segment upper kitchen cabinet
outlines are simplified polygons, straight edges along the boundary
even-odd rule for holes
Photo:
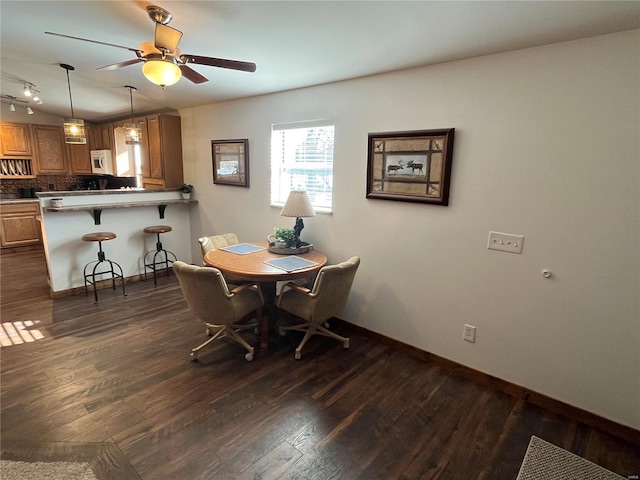
[[[37,162],[39,174],[66,174],[70,171],[67,165],[67,151],[64,136],[64,132],[63,127],[46,125],[34,125],[32,127],[34,141],[33,146],[35,150],[35,157]]]
[[[30,124],[12,123],[3,121],[0,125],[0,146],[3,157],[32,157],[33,153],[31,141]]]
[[[145,154],[143,153],[142,174],[144,188],[176,188],[183,184],[183,167],[181,133],[181,117],[172,115],[161,114],[146,117],[147,137],[147,158],[145,163]]]
[[[67,152],[71,168],[71,173],[76,174],[92,174],[92,170],[89,146],[88,144],[67,144]]]
[[[112,124],[104,124],[102,125],[91,125],[88,129],[88,138],[89,150],[113,150],[114,139],[113,126]]]

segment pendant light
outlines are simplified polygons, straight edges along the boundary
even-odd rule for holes
[[[132,91],[138,88],[131,86],[124,86],[129,89],[130,96],[131,114],[131,123],[127,123],[124,125],[125,131],[125,144],[130,145],[137,145],[141,143],[141,129],[140,124],[134,122],[134,115],[133,106]]]
[[[65,64],[60,64],[61,67],[66,70],[68,87],[71,107],[71,118],[67,118],[63,119],[64,125],[65,143],[72,144],[86,144],[87,141],[85,133],[84,121],[80,119],[74,118],[74,114],[69,75],[69,70],[75,70],[75,67]]]

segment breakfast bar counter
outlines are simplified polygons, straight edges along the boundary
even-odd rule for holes
[[[43,241],[49,276],[50,293],[52,297],[62,296],[84,287],[83,267],[97,258],[96,246],[82,240],[83,235],[97,231],[109,231],[116,234],[116,238],[104,244],[107,255],[122,266],[125,278],[136,281],[144,271],[143,254],[155,248],[156,237],[143,233],[145,227],[159,224],[171,226],[172,231],[162,236],[165,247],[175,253],[178,258],[190,263],[191,250],[190,209],[198,201],[182,199],[182,192],[175,189],[157,190],[124,189],[120,190],[98,190],[37,193],[41,209]]]

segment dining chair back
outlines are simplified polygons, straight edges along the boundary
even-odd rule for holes
[[[349,339],[328,330],[326,322],[333,317],[337,316],[346,304],[360,261],[360,257],[354,256],[346,261],[338,264],[323,267],[319,272],[311,289],[306,288],[294,283],[288,283],[284,285],[280,294],[277,299],[277,306],[281,309],[302,322],[295,325],[279,328],[280,334],[284,335],[286,331],[291,330],[306,332],[304,337],[296,349],[295,358],[300,360],[301,354],[301,349],[312,335],[317,334],[337,339],[343,343],[344,348],[349,348]]]
[[[228,337],[243,346],[249,352],[244,356],[249,362],[253,359],[254,348],[245,341],[238,332],[249,329],[255,329],[262,324],[262,308],[264,304],[264,299],[258,285],[246,283],[230,291],[221,271],[212,267],[203,267],[187,264],[181,261],[173,262],[173,268],[192,315],[203,322],[206,327],[206,334],[213,336],[202,344],[192,349],[191,355],[193,360],[197,359],[197,354],[202,348],[218,338]],[[257,323],[246,323],[247,319],[257,318]]]
[[[231,245],[234,245],[239,243],[237,235],[233,233],[225,233],[225,234],[209,236],[202,237],[198,239],[203,257],[207,252]]]

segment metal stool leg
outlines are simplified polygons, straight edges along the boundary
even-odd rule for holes
[[[144,272],[146,282],[147,280],[147,269],[152,269],[154,280],[154,286],[157,286],[157,275],[156,271],[158,265],[162,266],[163,265],[167,272],[168,277],[170,274],[169,264],[177,261],[175,254],[164,249],[160,239],[160,233],[157,233],[156,251],[147,252],[143,260],[145,269]],[[153,261],[148,263],[147,257],[153,253]],[[158,255],[164,254],[164,260]],[[173,256],[173,260],[169,259],[169,255]],[[159,257],[161,261],[157,261]]]
[[[85,295],[88,295],[88,283],[93,284],[94,299],[96,304],[98,300],[96,281],[96,275],[110,274],[112,281],[112,287],[115,291],[116,287],[115,282],[116,278],[120,278],[122,282],[123,295],[126,296],[123,271],[119,264],[108,259],[106,259],[105,254],[102,249],[101,241],[98,241],[99,247],[98,256],[98,260],[90,262],[85,266],[83,271],[85,288]],[[102,263],[109,263],[110,268],[109,270],[97,271]],[[120,273],[116,273],[113,265],[117,266]],[[90,274],[87,273],[87,269],[91,267],[92,265],[93,267]]]

